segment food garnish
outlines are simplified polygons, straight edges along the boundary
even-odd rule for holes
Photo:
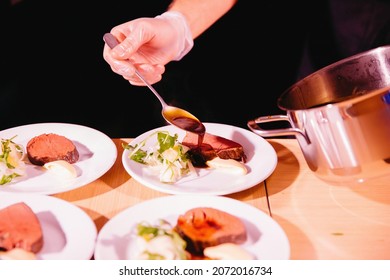
[[[25,153],[22,145],[16,144],[13,140],[16,136],[9,139],[1,139],[0,152],[0,185],[4,185],[14,180],[15,178],[20,177],[25,175],[25,163],[23,160]]]
[[[155,260],[187,260],[187,252],[185,251],[186,243],[172,227],[168,222],[160,218],[155,226],[145,222],[138,223],[135,229],[136,242],[138,251],[134,259]]]
[[[126,149],[130,151],[129,156],[130,159],[142,164],[148,165],[153,173],[158,174],[160,181],[166,183],[174,183],[182,177],[191,173],[197,174],[187,153],[188,149],[189,148],[179,143],[177,134],[171,135],[167,132],[163,131],[156,131],[138,144],[132,145],[128,144],[122,146]],[[157,135],[157,144],[148,148],[147,150],[143,149],[143,148],[149,139]]]

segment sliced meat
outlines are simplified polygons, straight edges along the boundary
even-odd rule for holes
[[[199,207],[191,209],[184,214],[179,216],[175,229],[179,234],[187,243],[187,249],[191,254],[198,255],[203,255],[203,250],[208,247],[218,245],[224,243],[229,243],[240,244],[246,241],[247,237],[247,232],[244,223],[237,217],[226,212],[210,207]]]
[[[34,253],[39,252],[43,246],[43,235],[41,225],[37,217],[30,207],[23,202],[18,202],[0,210],[0,248],[7,251],[18,248]]]
[[[219,136],[211,134],[206,132],[204,136],[203,143],[199,148],[198,143],[198,135],[193,133],[186,132],[184,139],[182,140],[182,144],[190,148],[189,152],[193,159],[193,163],[195,163],[195,166],[200,166],[204,165],[206,161],[210,160],[216,157],[223,159],[232,159],[243,162],[246,162],[246,156],[242,145],[232,140]]]
[[[58,160],[64,160],[71,164],[77,162],[79,158],[79,153],[76,147],[72,141],[64,136],[52,133],[48,133],[39,135],[33,138],[28,142],[26,147],[27,153],[28,158],[32,164],[43,166],[46,163]]]

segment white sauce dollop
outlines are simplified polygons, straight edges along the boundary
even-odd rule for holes
[[[207,161],[206,164],[210,167],[228,172],[229,173],[237,175],[243,175],[247,174],[247,169],[245,165],[241,162],[237,161],[233,159],[222,159],[218,157],[216,157],[211,160]]]
[[[64,160],[56,160],[58,161],[54,161],[46,163],[43,167],[54,174],[54,175],[63,179],[67,179],[76,178],[77,176],[77,172],[74,166],[66,161]]]

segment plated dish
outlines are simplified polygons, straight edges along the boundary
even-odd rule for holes
[[[177,195],[173,196],[167,196],[146,201],[135,205],[120,212],[106,223],[100,231],[97,237],[97,241],[95,247],[94,258],[98,260],[121,260],[132,259],[133,244],[130,233],[135,225],[143,221],[154,223],[161,218],[166,220],[174,226],[179,215],[194,207],[211,207],[225,211],[238,217],[243,221],[247,229],[248,237],[246,242],[242,246],[260,260],[285,260],[290,258],[290,247],[288,239],[284,231],[270,216],[256,208],[247,204],[234,199],[221,196],[204,196]]]
[[[30,164],[26,164],[26,176],[8,184],[0,186],[0,191],[17,193],[54,194],[71,190],[85,185],[97,179],[109,170],[115,162],[117,155],[117,150],[115,144],[108,136],[101,132],[92,128],[74,124],[60,123],[40,123],[21,126],[0,131],[0,138],[9,139],[15,136],[14,142],[25,147],[30,139],[38,135],[46,133],[55,133],[64,136],[73,141],[80,155],[78,161],[74,164],[78,177],[65,180],[55,176],[42,167]]]
[[[207,132],[216,135],[221,136],[234,141],[242,145],[247,156],[246,165],[248,172],[244,175],[231,174],[221,170],[215,169],[211,169],[197,168],[197,175],[193,176],[184,177],[172,184],[162,183],[157,176],[149,173],[146,166],[129,159],[129,151],[125,149],[122,155],[122,162],[125,169],[133,178],[145,186],[158,191],[171,194],[189,194],[212,195],[224,195],[241,191],[252,187],[264,181],[275,170],[277,163],[277,156],[275,151],[271,145],[264,139],[248,130],[224,124],[208,123],[204,123]],[[173,126],[168,125],[144,133],[129,143],[135,145],[143,140],[155,131],[169,131],[172,135],[177,132],[179,141],[184,137],[185,131]],[[146,145],[155,145],[157,141],[156,139],[150,139]]]
[[[97,230],[95,225],[91,218],[82,210],[76,206],[63,200],[51,196],[23,193],[24,194],[12,193],[0,195],[0,209],[18,202],[25,202],[31,208],[38,218],[42,227],[44,242],[43,248],[36,254],[37,259],[46,260],[89,260],[93,255],[97,234]]]

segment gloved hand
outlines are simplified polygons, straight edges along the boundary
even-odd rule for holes
[[[106,62],[110,65],[113,72],[121,75],[133,85],[145,85],[135,74],[135,66],[144,77],[151,84],[158,82],[162,79],[162,75],[165,71],[165,65],[172,60],[179,60],[189,52],[193,46],[193,41],[191,32],[184,16],[179,12],[168,11],[154,18],[139,18],[114,27],[110,32],[115,36],[119,44],[111,50],[105,43],[103,52],[103,56]]]

